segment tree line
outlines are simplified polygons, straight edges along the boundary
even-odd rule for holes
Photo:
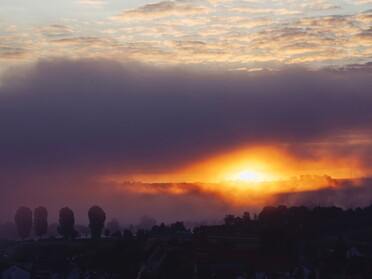
[[[21,206],[16,212],[14,219],[16,224],[17,232],[18,236],[22,239],[28,238],[30,235],[33,227],[35,235],[40,238],[47,233],[48,225],[48,213],[46,208],[42,206],[35,208],[34,212],[29,208]],[[59,217],[57,231],[64,239],[73,239],[79,236],[79,232],[75,228],[75,220],[73,211],[69,207],[65,207],[59,210]],[[92,238],[100,238],[103,230],[106,218],[106,214],[101,207],[95,205],[90,208],[88,212],[89,226]]]
[[[281,205],[277,206],[265,206],[259,214],[253,214],[252,219],[249,212],[245,212],[240,216],[236,216],[232,214],[228,214],[223,218],[225,229],[229,230],[241,229],[247,229],[252,233],[256,233],[266,227],[277,227],[296,228],[302,231],[317,233],[323,233],[330,231],[344,230],[362,227],[366,225],[372,226],[372,206],[345,210],[337,206],[323,207],[319,206],[312,208],[308,208],[304,206],[295,206],[287,208],[286,206]],[[79,237],[81,233],[86,236],[90,233],[92,238],[100,238],[102,233],[106,236],[121,237],[125,235],[128,238],[132,231],[126,230],[121,234],[118,221],[114,219],[110,222],[112,226],[113,232],[108,227],[103,231],[106,219],[106,215],[102,208],[96,205],[91,207],[88,212],[89,222],[89,229],[84,227],[84,231],[77,225],[75,230],[75,221],[73,211],[67,207],[60,209],[57,228],[57,232],[65,239],[73,239]],[[35,235],[41,238],[47,233],[48,227],[48,213],[45,207],[36,207],[33,213],[28,207],[20,207],[15,214],[15,221],[18,236],[22,239],[29,238],[33,227]],[[166,226],[164,223],[157,225],[155,220],[151,220],[150,230],[146,230],[139,228],[137,234],[141,235],[145,233],[154,234],[171,234],[177,232],[186,232],[187,230],[182,222],[176,222]],[[193,232],[207,229],[212,230],[216,229],[221,230],[222,228],[218,226],[207,226],[202,226],[194,228]]]

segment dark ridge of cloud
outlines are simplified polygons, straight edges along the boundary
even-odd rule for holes
[[[290,193],[278,194],[273,200],[273,204],[284,204],[288,206],[300,206],[304,205],[309,207],[324,206],[337,206],[345,209],[369,206],[372,204],[372,199],[371,195],[372,189],[372,179],[364,179],[357,181],[348,180],[344,181],[338,181],[337,187],[311,191]]]
[[[26,49],[21,47],[17,47],[2,45],[0,45],[0,59],[20,59],[25,57],[29,55],[30,54],[29,50]]]
[[[54,37],[68,36],[72,34],[73,33],[73,29],[71,27],[57,24],[52,24],[54,25],[41,26],[33,28],[36,30],[34,31],[36,31],[47,37],[53,38]]]
[[[212,10],[205,6],[185,5],[180,5],[174,2],[168,1],[162,1],[160,2],[147,4],[135,9],[124,10],[123,12],[112,17],[112,19],[121,21],[136,20],[143,20],[163,18],[171,16],[178,16],[193,15],[208,14]]]
[[[370,90],[372,83],[369,73],[357,72],[308,71],[299,69],[284,70],[278,73],[254,74],[230,73],[213,74],[193,73],[178,69],[156,69],[132,63],[122,64],[106,60],[47,60],[39,63],[32,68],[15,70],[6,74],[3,78],[0,90],[0,124],[2,128],[0,142],[0,167],[4,170],[42,166],[56,169],[67,168],[89,168],[122,172],[135,170],[161,172],[168,171],[217,153],[241,146],[266,143],[289,144],[293,148],[314,141],[322,140],[336,134],[348,131],[362,131],[369,135],[372,118]]]
[[[372,74],[372,62],[366,62],[368,63],[358,64],[352,64],[346,65],[342,67],[333,68],[332,70],[330,67],[330,70],[335,71],[343,71],[350,72],[352,71],[357,72],[368,73]]]
[[[34,176],[30,175],[25,176],[3,175],[0,179],[2,187],[0,198],[0,224],[14,220],[14,215],[19,206],[26,206],[33,209],[43,204],[48,210],[49,223],[58,222],[58,211],[63,207],[68,206],[74,211],[76,222],[82,224],[88,224],[88,211],[91,206],[97,204],[103,208],[107,215],[107,219],[116,218],[123,224],[137,224],[140,217],[145,214],[155,217],[159,222],[173,222],[177,220],[190,221],[221,220],[226,212],[239,212],[236,207],[225,200],[220,196],[204,191],[197,185],[192,184],[178,185],[167,184],[169,185],[150,184],[142,186],[150,190],[150,192],[144,192],[138,191],[138,185],[132,184],[110,182],[106,183],[97,182],[85,177],[62,174],[57,175],[46,173],[42,175],[38,174]],[[176,194],[169,191],[175,187],[184,190],[180,193]]]
[[[328,10],[337,9],[342,9],[342,7],[338,5],[334,5],[322,4],[319,4],[312,6],[310,9],[314,11]]]
[[[57,39],[50,41],[51,43],[56,44],[71,45],[82,44],[86,45],[87,44],[99,44],[106,41],[105,39],[93,36],[84,36],[82,37],[73,37],[69,38]]]

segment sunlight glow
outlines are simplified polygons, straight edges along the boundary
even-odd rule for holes
[[[235,178],[235,179],[243,181],[251,182],[255,182],[262,181],[263,179],[262,175],[254,171],[246,170],[248,171],[243,171],[237,174]]]
[[[326,144],[323,149],[318,144],[317,149],[312,150],[312,157],[301,157],[295,156],[282,147],[266,145],[242,148],[231,151],[223,152],[215,156],[207,158],[185,168],[169,173],[123,175],[122,177],[109,175],[104,180],[118,183],[118,191],[131,192],[143,194],[156,194],[165,193],[175,195],[185,195],[194,191],[208,195],[212,194],[225,200],[235,205],[262,205],[271,203],[271,199],[275,199],[277,194],[318,190],[324,188],[337,187],[337,179],[347,178],[351,169],[358,171],[359,176],[363,175],[363,170],[360,166],[357,159],[351,156],[339,158],[336,154],[329,153]]]

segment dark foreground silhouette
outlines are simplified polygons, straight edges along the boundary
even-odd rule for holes
[[[79,238],[83,234],[76,229],[74,223],[73,212],[68,208],[61,209],[58,228],[61,238],[41,238],[46,232],[47,224],[47,209],[40,207],[34,211],[34,222],[30,221],[32,211],[22,206],[15,215],[19,237],[23,239],[29,237],[32,226],[39,240],[0,240],[0,270],[3,278],[149,278],[153,279],[198,278],[224,278],[228,279],[261,278],[372,278],[372,206],[346,210],[336,207],[316,207],[312,209],[305,207],[268,206],[252,218],[248,212],[244,212],[241,216],[225,215],[224,225],[195,227],[192,231],[186,229],[183,222],[155,225],[151,229],[123,230],[113,221],[104,230],[106,215],[99,206],[93,206],[88,213],[91,238]],[[86,237],[90,232],[85,232]]]

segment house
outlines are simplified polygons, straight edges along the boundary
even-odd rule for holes
[[[10,266],[2,272],[1,273],[1,279],[30,279],[30,271],[18,265],[14,264]]]
[[[50,278],[53,279],[78,279],[83,278],[83,272],[77,266],[73,266],[69,264],[65,264],[63,263],[58,266],[55,266],[50,272]]]
[[[346,252],[346,258],[349,259],[353,257],[364,257],[364,255],[357,249],[353,246],[348,250]]]
[[[82,273],[79,268],[75,267],[69,272],[69,273],[66,278],[67,279],[80,279],[82,275]]]

